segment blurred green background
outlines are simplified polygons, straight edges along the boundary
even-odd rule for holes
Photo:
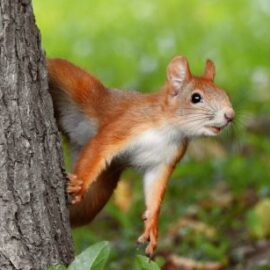
[[[48,57],[60,57],[65,58],[90,71],[108,86],[123,89],[134,89],[147,92],[157,90],[164,83],[166,66],[174,55],[184,55],[188,57],[192,72],[196,74],[202,73],[206,58],[211,58],[216,64],[216,83],[229,92],[238,116],[235,122],[220,138],[202,139],[194,142],[182,164],[178,167],[171,180],[162,209],[160,221],[160,239],[157,259],[165,270],[170,260],[170,254],[187,257],[196,262],[214,261],[229,269],[257,269],[262,262],[258,257],[258,253],[263,256],[269,252],[268,239],[270,228],[269,184],[270,180],[270,105],[270,37],[269,33],[270,17],[270,0],[228,0],[224,1],[212,0],[205,1],[195,0],[147,0],[105,0],[93,1],[49,0],[43,1],[33,0],[34,9],[37,23],[42,35],[42,43]],[[100,240],[110,240],[114,247],[109,269],[128,269],[135,255],[143,252],[143,248],[136,248],[135,241],[143,229],[143,225],[140,216],[143,211],[143,196],[141,178],[133,172],[127,172],[115,196],[103,211],[89,227],[74,231],[74,240],[77,253],[90,244]],[[254,252],[247,252],[256,247]]]

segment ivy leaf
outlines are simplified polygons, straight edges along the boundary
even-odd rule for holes
[[[91,246],[84,251],[76,257],[74,261],[72,262],[68,268],[68,270],[100,270],[104,269],[104,267],[109,257],[110,251],[110,246],[109,242],[105,241],[102,241]]]
[[[146,257],[141,255],[137,255],[135,260],[134,269],[135,270],[160,270],[159,266],[153,261]]]

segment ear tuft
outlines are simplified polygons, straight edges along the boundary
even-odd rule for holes
[[[191,75],[187,58],[183,56],[178,56],[174,58],[173,58],[169,64],[167,68],[167,78],[173,90],[173,95],[177,94],[181,88],[184,82],[188,81],[191,77]]]
[[[215,75],[215,66],[213,62],[209,59],[207,59],[205,67],[205,69],[203,77],[208,80],[214,81]]]

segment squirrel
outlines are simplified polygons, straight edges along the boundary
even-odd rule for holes
[[[69,175],[68,193],[72,195],[72,202],[70,208],[70,217],[72,226],[77,226],[89,223],[108,201],[114,190],[121,174],[125,168],[132,167],[142,171],[146,209],[143,215],[144,227],[144,232],[138,239],[138,243],[148,242],[145,253],[151,256],[157,247],[158,235],[158,220],[161,205],[169,179],[177,163],[183,158],[191,138],[201,136],[215,136],[234,119],[235,115],[228,94],[214,83],[215,71],[214,63],[210,60],[206,61],[205,70],[203,76],[195,76],[191,74],[187,58],[183,56],[175,56],[167,66],[167,79],[160,91],[148,94],[108,88],[92,75],[69,62],[61,59],[48,59],[47,63],[49,79],[49,90],[52,96],[56,118],[60,131],[67,136],[71,146],[74,165],[73,173]]]

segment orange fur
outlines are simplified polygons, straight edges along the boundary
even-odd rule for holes
[[[198,114],[197,120],[201,118],[204,111],[216,108],[221,116],[211,116],[218,119],[212,126],[206,125],[201,127],[201,133],[211,134],[217,132],[228,124],[224,119],[232,119],[234,115],[229,99],[225,92],[214,84],[215,69],[212,61],[207,61],[203,77],[196,77],[191,74],[187,60],[183,57],[176,57],[170,63],[167,70],[167,80],[160,92],[149,94],[143,94],[109,89],[93,76],[65,60],[57,59],[48,60],[48,66],[50,89],[53,98],[56,117],[60,128],[69,138],[72,144],[77,137],[71,132],[66,120],[71,112],[76,114],[75,121],[86,123],[95,127],[89,134],[88,142],[82,148],[67,189],[73,196],[73,204],[70,208],[71,212],[71,221],[73,225],[80,225],[91,221],[107,202],[113,191],[123,170],[133,162],[139,162],[133,156],[150,158],[145,161],[146,170],[152,166],[151,162],[156,159],[156,154],[152,148],[148,148],[142,138],[151,138],[156,147],[163,147],[161,151],[166,152],[165,159],[157,166],[158,170],[151,180],[151,190],[145,189],[146,204],[145,221],[145,229],[138,242],[150,241],[145,253],[152,255],[156,247],[158,236],[158,219],[161,203],[171,174],[177,162],[181,160],[186,151],[189,140],[197,126],[190,125],[194,119],[193,115]],[[191,104],[191,97],[194,92],[199,92],[204,97],[204,105]],[[211,123],[210,112],[205,116],[205,124]],[[176,138],[179,134],[178,129],[181,129],[179,143]],[[144,147],[149,149],[144,154]],[[66,106],[70,111],[65,111]],[[77,135],[81,135],[79,129]],[[177,133],[168,134],[173,131]],[[176,146],[170,148],[171,144]]]
[[[70,220],[73,227],[87,224],[94,218],[107,202],[110,198],[117,184],[119,178],[124,168],[115,162],[113,162],[110,166],[99,175],[97,179],[86,192],[85,195],[79,204],[74,204],[70,205]]]

